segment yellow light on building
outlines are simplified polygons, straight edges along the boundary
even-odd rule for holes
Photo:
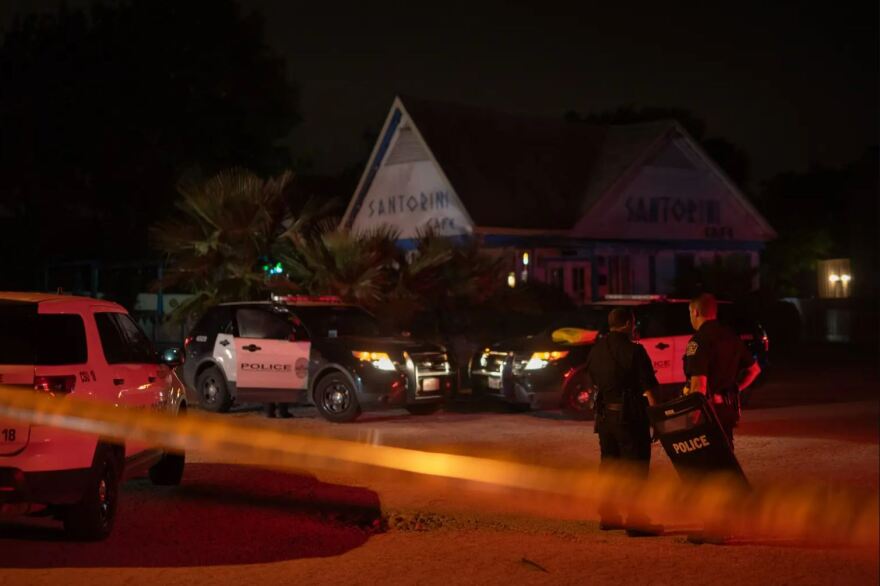
[[[522,263],[525,267],[529,265],[529,253],[525,251],[522,255]]]
[[[514,288],[516,284],[516,277],[514,272],[510,272],[507,277],[507,283],[510,288]]]
[[[840,276],[836,274],[833,274],[829,275],[829,281],[832,283],[836,283],[841,280]]]

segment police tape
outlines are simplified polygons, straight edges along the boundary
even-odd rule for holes
[[[364,471],[364,480],[375,481],[381,477],[409,483],[415,491],[415,480],[432,478],[461,483],[466,487],[487,489],[506,493],[534,514],[580,513],[582,518],[595,518],[597,506],[606,506],[625,511],[635,503],[640,512],[660,519],[689,519],[738,536],[777,538],[824,544],[844,544],[876,548],[880,535],[878,494],[816,484],[775,484],[746,490],[723,474],[682,480],[670,473],[652,473],[648,479],[628,468],[567,469],[529,464],[510,460],[422,450],[377,444],[374,437],[368,443],[316,433],[308,434],[269,428],[229,417],[191,411],[181,417],[158,411],[133,409],[72,397],[57,397],[0,384],[0,417],[15,419],[36,426],[49,426],[95,435],[113,441],[138,441],[174,450],[205,452],[219,459],[284,470]]]

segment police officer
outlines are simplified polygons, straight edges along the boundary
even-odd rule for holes
[[[696,332],[687,345],[685,360],[685,371],[687,382],[685,394],[697,392],[705,395],[708,401],[712,403],[721,425],[733,448],[733,430],[740,417],[739,393],[750,385],[760,373],[760,367],[737,334],[729,327],[717,321],[717,301],[713,295],[705,293],[694,298],[689,306],[691,324]]]
[[[607,469],[625,462],[637,474],[647,476],[650,462],[651,448],[650,424],[647,413],[647,405],[654,402],[652,391],[658,384],[650,359],[643,347],[631,341],[635,321],[631,309],[614,308],[608,318],[610,333],[595,344],[587,358],[586,370],[598,392],[596,406],[596,431],[599,436],[602,468]],[[600,506],[600,530],[626,529],[629,536],[660,535],[664,529],[660,526],[651,524],[645,516],[637,512],[637,507],[631,507],[625,524],[611,503],[607,501]]]

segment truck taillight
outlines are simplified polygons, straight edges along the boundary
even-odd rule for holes
[[[767,335],[766,334],[762,336],[762,341],[765,353],[769,352],[769,339]]]
[[[34,381],[34,390],[51,394],[61,393],[65,394],[73,392],[77,378],[73,375],[53,375],[51,376],[35,376]]]
[[[184,338],[183,345],[185,350],[187,349],[190,344],[193,340],[193,336],[188,336]]]

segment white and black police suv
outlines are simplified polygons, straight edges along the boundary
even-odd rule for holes
[[[221,304],[208,310],[185,340],[184,381],[196,393],[203,408],[216,412],[226,412],[233,403],[279,403],[314,404],[325,419],[336,422],[354,421],[362,411],[404,407],[411,413],[421,415],[436,412],[448,396],[457,390],[457,370],[445,348],[406,337],[388,335],[374,316],[361,307],[345,304],[335,296],[276,296],[270,301]]]

